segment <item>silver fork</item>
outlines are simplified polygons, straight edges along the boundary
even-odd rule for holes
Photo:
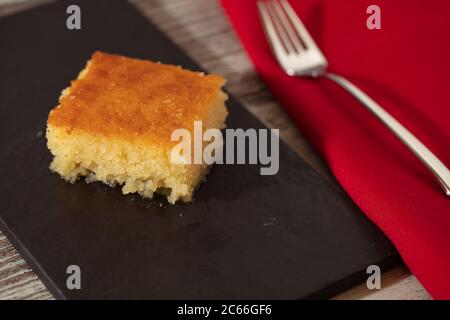
[[[433,174],[444,190],[447,196],[450,196],[450,171],[422,142],[371,98],[356,86],[341,76],[327,72],[328,62],[291,6],[286,0],[259,0],[258,5],[259,13],[264,26],[266,35],[279,64],[288,75],[306,77],[325,77],[333,81],[342,87],[370,111],[420,160]]]

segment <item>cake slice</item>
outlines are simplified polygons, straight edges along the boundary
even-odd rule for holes
[[[170,204],[180,200],[186,202],[191,201],[195,190],[206,174],[207,164],[173,163],[170,156],[172,148],[179,142],[171,140],[171,135],[174,130],[181,128],[189,130],[193,135],[194,121],[202,121],[203,129],[224,127],[227,114],[225,103],[227,96],[221,89],[225,81],[222,77],[185,70],[179,67],[99,52],[95,52],[85,68],[73,82],[61,94],[58,106],[51,110],[48,118],[46,135],[49,149],[54,157],[49,168],[68,181],[73,183],[80,177],[86,177],[86,181],[100,181],[112,186],[121,184],[123,193],[139,193],[141,196],[151,198],[155,192],[165,194]]]

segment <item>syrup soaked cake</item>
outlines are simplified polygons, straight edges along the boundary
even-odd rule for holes
[[[175,129],[184,128],[190,131],[193,137],[194,121],[202,121],[203,130],[210,128],[223,129],[227,111],[224,101],[228,98],[221,88],[225,81],[221,76],[203,74],[182,69],[176,66],[129,58],[117,55],[95,52],[85,68],[66,90],[61,93],[58,106],[49,113],[46,134],[50,151],[54,157],[50,167],[67,181],[74,182],[80,177],[86,177],[86,181],[100,181],[112,186],[121,185],[124,194],[138,193],[144,197],[151,198],[155,192],[165,194],[169,202],[174,203],[178,200],[187,202],[192,200],[193,193],[206,174],[207,164],[185,164],[173,163],[170,156],[172,148],[179,142],[171,140],[171,134]]]

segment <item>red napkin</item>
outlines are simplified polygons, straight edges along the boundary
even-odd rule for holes
[[[274,95],[327,162],[337,180],[361,209],[392,241],[411,270],[435,299],[450,299],[450,198],[446,197],[430,173],[379,121],[342,89],[327,79],[314,80],[290,77],[283,73],[273,56],[264,35],[258,14],[255,0],[222,0],[222,4],[257,70]],[[428,146],[446,165],[450,167],[450,35],[450,0],[420,1],[398,0],[355,0],[347,1],[325,0],[291,0],[290,2],[330,62],[330,70],[346,77],[370,95]],[[376,3],[381,9],[381,30],[370,30],[366,27],[367,7]]]

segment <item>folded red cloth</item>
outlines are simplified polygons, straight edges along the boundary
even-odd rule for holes
[[[327,79],[312,80],[286,76],[274,58],[266,41],[258,14],[255,0],[221,0],[223,5],[258,72],[274,95],[327,162],[338,181],[360,208],[392,241],[411,270],[435,299],[450,299],[450,199],[446,197],[431,174],[379,121],[342,89]],[[334,0],[290,0],[292,5],[330,62],[330,70],[346,77],[366,92],[410,130],[446,164],[450,167],[450,41],[450,0],[421,1],[397,0],[375,0],[381,11],[381,30],[370,30],[366,27],[367,9],[374,1],[367,0],[338,1]]]

